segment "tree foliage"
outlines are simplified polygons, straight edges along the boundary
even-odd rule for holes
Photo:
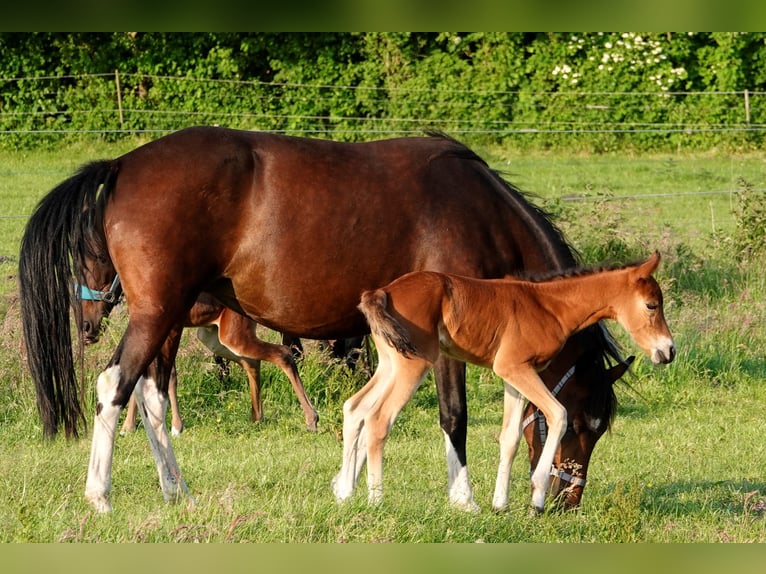
[[[375,132],[407,132],[437,129],[491,141],[513,140],[540,147],[577,145],[598,152],[626,146],[642,149],[726,146],[751,147],[762,144],[760,130],[739,130],[734,134],[724,127],[766,124],[762,105],[745,106],[745,91],[762,99],[766,91],[766,34],[762,33],[88,33],[45,33],[0,33],[0,131],[5,132],[4,145],[39,145],[43,138],[23,138],[23,133],[43,131],[52,141],[65,132],[93,130],[115,139],[127,131],[172,130],[191,124],[212,123],[237,127],[321,134],[338,139],[365,139]],[[651,130],[646,126],[666,126],[669,130]]]

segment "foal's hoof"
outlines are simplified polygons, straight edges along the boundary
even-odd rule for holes
[[[339,477],[341,475],[336,475],[331,482],[331,487],[336,500],[336,503],[341,504],[345,502],[351,495],[352,491],[341,487]]]
[[[306,423],[306,427],[308,431],[312,432],[316,432],[318,429],[318,422],[319,418],[318,414],[313,418],[315,419],[311,420],[307,419]]]

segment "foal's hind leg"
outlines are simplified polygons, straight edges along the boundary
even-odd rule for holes
[[[180,415],[180,411],[178,403],[177,390],[178,382],[177,371],[174,363],[170,373],[168,387],[168,396],[171,408],[171,434],[174,436],[178,436],[183,432],[184,426],[183,421]]]
[[[381,381],[383,389],[379,398],[366,415],[364,421],[367,443],[367,468],[368,500],[372,503],[381,502],[383,494],[383,451],[386,439],[399,413],[420,385],[432,366],[431,362],[417,357],[407,358],[397,354],[393,359],[391,370],[386,381]]]
[[[221,343],[237,356],[236,361],[249,363],[252,369],[247,369],[251,390],[251,397],[257,398],[257,405],[253,402],[253,412],[257,412],[256,407],[260,410],[260,380],[253,378],[253,370],[258,368],[256,361],[265,360],[278,366],[288,378],[303,410],[307,428],[313,431],[317,430],[318,414],[308,398],[298,373],[296,365],[289,347],[270,343],[258,339],[255,333],[256,324],[248,318],[231,310],[225,309],[220,316],[218,333]]]
[[[131,396],[127,406],[125,417],[120,432],[121,435],[124,435],[134,431],[136,427],[136,404],[134,396]]]
[[[338,503],[350,497],[357,483],[362,468],[366,460],[367,431],[364,427],[366,415],[376,402],[383,391],[389,375],[389,362],[385,357],[385,352],[381,351],[378,367],[369,381],[356,393],[344,402],[343,409],[343,455],[341,469],[332,481],[332,487]]]

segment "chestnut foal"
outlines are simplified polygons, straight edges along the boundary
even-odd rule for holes
[[[567,412],[537,375],[561,349],[569,336],[602,319],[616,319],[655,363],[670,363],[675,355],[675,347],[664,317],[662,291],[652,275],[661,260],[658,252],[642,263],[619,268],[578,271],[538,281],[512,278],[484,280],[433,272],[412,272],[377,290],[364,292],[359,307],[368,320],[379,355],[379,365],[370,381],[343,404],[343,462],[339,473],[333,480],[333,490],[338,502],[350,498],[366,459],[369,502],[379,502],[382,498],[383,446],[395,419],[441,354],[491,369],[504,380],[504,411],[500,443],[500,461],[492,505],[497,511],[507,507],[510,470],[522,433],[522,416],[527,398],[542,411],[550,430],[531,480],[533,508],[542,513],[550,479],[553,459],[567,425]],[[457,506],[471,510],[477,508],[473,500],[462,495],[471,491],[459,484],[449,484],[450,500]],[[450,474],[450,481],[468,480],[464,473]]]

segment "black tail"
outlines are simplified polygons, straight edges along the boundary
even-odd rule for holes
[[[405,357],[418,356],[418,352],[413,344],[407,331],[387,310],[388,294],[382,289],[364,292],[358,307],[366,317],[372,333],[384,338],[398,352]]]
[[[103,241],[102,208],[109,190],[113,187],[117,172],[112,161],[97,161],[83,166],[78,173],[57,186],[41,200],[27,224],[21,244],[19,264],[19,284],[22,322],[28,364],[36,388],[37,404],[46,437],[52,437],[57,433],[59,425],[63,425],[67,437],[77,437],[86,424],[82,406],[82,397],[77,385],[70,328],[70,308],[79,309],[79,302],[73,296],[72,280],[74,276],[82,283],[83,258],[88,243],[85,239],[94,235]]]

